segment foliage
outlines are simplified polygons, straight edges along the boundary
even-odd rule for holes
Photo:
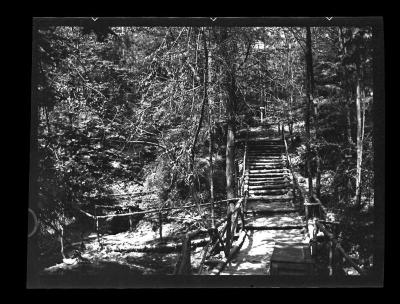
[[[34,34],[34,103],[38,106],[39,122],[38,127],[39,193],[40,217],[46,228],[56,230],[78,219],[77,208],[92,210],[94,204],[116,204],[114,199],[106,199],[115,184],[134,181],[146,191],[157,194],[158,199],[153,202],[154,207],[167,206],[178,206],[192,200],[192,188],[197,193],[201,203],[208,201],[210,196],[208,147],[211,128],[213,135],[214,195],[216,199],[224,199],[226,192],[225,169],[226,127],[228,119],[234,119],[237,129],[253,123],[261,106],[265,107],[268,122],[289,125],[291,131],[305,139],[303,124],[306,109],[304,55],[305,33],[303,28],[271,28],[127,27],[40,27]],[[316,175],[316,157],[320,155],[322,173],[329,177],[323,187],[323,201],[335,206],[350,205],[349,198],[354,191],[356,149],[354,143],[357,125],[355,119],[355,94],[357,70],[362,72],[365,112],[364,156],[362,166],[362,191],[365,205],[370,206],[373,199],[373,184],[372,111],[373,97],[371,39],[371,28],[354,28],[322,27],[312,29],[315,86],[312,124],[314,128],[311,142],[312,176]],[[301,165],[307,157],[302,140],[296,144]],[[228,117],[228,105],[233,102],[234,117]],[[210,107],[211,118],[201,110],[203,104]],[[191,162],[192,150],[195,156],[192,169]],[[307,176],[305,168],[300,166],[303,176]],[[193,140],[198,129],[197,141]],[[349,133],[353,143],[348,142]]]

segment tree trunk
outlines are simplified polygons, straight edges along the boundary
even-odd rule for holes
[[[307,105],[305,126],[306,130],[306,143],[307,163],[308,179],[309,193],[312,194],[313,192],[313,186],[311,170],[311,151],[310,147],[311,141],[310,126],[310,122],[312,106],[312,98],[313,84],[311,80],[313,79],[312,64],[311,34],[310,27],[306,27],[306,52],[305,56],[306,62],[306,91]]]
[[[356,97],[356,101],[357,123],[357,152],[356,175],[356,190],[355,199],[356,207],[361,208],[361,171],[363,147],[363,137],[362,139],[363,131],[362,114],[363,102],[361,94],[361,80],[360,69],[358,66],[357,71],[357,76]]]
[[[208,107],[209,129],[209,158],[210,168],[209,175],[210,191],[211,213],[211,226],[214,227],[215,225],[214,202],[214,194],[213,171],[213,132],[212,109],[211,100],[208,96],[208,85],[211,81],[212,76],[209,69],[211,65],[212,59],[211,54],[207,47],[207,42],[204,29],[202,33],[203,35],[203,44],[205,56],[205,66],[204,89],[204,93],[208,102]]]
[[[227,199],[230,199],[235,197],[234,185],[234,160],[235,142],[235,138],[234,125],[230,120],[228,123],[227,137],[226,152],[226,183]]]
[[[199,201],[196,189],[195,188],[194,164],[195,153],[195,149],[197,142],[198,137],[203,123],[205,106],[208,101],[207,91],[206,86],[204,92],[203,96],[203,100],[201,109],[199,122],[196,131],[191,148],[190,168],[192,176],[191,177],[191,191],[193,199],[196,204],[199,204]],[[200,215],[201,213],[201,209],[199,205],[198,210]]]
[[[64,251],[64,230],[61,224],[60,226],[60,248],[61,254],[63,259],[67,259],[66,258]]]
[[[227,95],[226,110],[227,118],[226,163],[226,186],[227,198],[230,199],[235,197],[235,164],[234,160],[235,152],[235,127],[236,122],[235,118],[236,108],[236,82],[235,75],[236,73],[233,61],[235,49],[232,44],[231,47],[227,44],[228,38],[228,28],[224,27],[220,31],[221,54],[225,62],[224,69],[224,82]],[[229,224],[232,220],[228,220],[227,237],[226,243],[228,249],[231,241],[229,232],[231,228]],[[234,210],[234,203],[230,201],[227,212],[230,215],[230,210]]]
[[[345,109],[346,121],[345,119],[346,125],[346,131],[347,143],[349,147],[353,145],[353,143],[351,133],[351,115],[350,100],[349,95],[348,76],[346,70],[346,66],[342,63],[343,72],[341,73],[343,78],[344,84],[343,89],[345,96]],[[340,48],[343,55],[346,56],[347,54],[347,48],[344,42],[343,31],[341,27],[339,27],[339,38]]]

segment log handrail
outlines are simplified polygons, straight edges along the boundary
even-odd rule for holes
[[[300,203],[301,207],[305,207],[306,218],[308,215],[308,208],[306,207],[308,202],[309,201],[308,196],[304,189],[300,186],[297,178],[294,172],[290,156],[288,152],[288,147],[286,139],[285,133],[283,130],[282,135],[283,139],[285,148],[286,162],[292,176],[293,186],[293,194],[296,199],[296,191],[297,189],[300,197]]]
[[[101,216],[97,216],[97,218],[101,219],[102,218],[106,218],[119,217],[137,215],[153,213],[166,212],[164,211],[177,210],[184,209],[197,208],[199,205],[185,205],[187,206],[176,207],[172,207],[161,209],[154,209],[143,211],[134,212],[118,214],[105,215]],[[224,200],[214,202],[214,205],[234,200],[238,200],[241,198],[233,198]],[[200,204],[201,207],[202,206],[208,206],[212,204],[210,203],[206,203],[204,204]],[[93,214],[88,216],[93,217]]]
[[[296,177],[293,170],[289,154],[288,153],[288,148],[284,130],[282,132],[282,137],[284,141],[286,153],[286,158],[288,166],[292,174],[293,180],[293,186],[298,189],[301,196],[302,196],[301,200],[305,208],[306,218],[308,218],[308,206],[315,205],[319,206],[319,216],[324,218],[327,214],[327,211],[315,194],[307,195],[300,186]],[[325,236],[329,239],[331,245],[330,248],[329,260],[330,274],[332,274],[332,264],[333,254],[332,249],[336,248],[350,265],[361,275],[365,275],[365,271],[363,270],[349,257],[341,246],[340,243],[328,229],[324,227],[324,223],[328,223],[326,221],[319,219],[315,220],[315,224],[318,229],[323,232]],[[311,198],[315,203],[309,203]],[[337,224],[336,221],[332,223]],[[306,199],[308,196],[308,200]]]
[[[353,268],[357,270],[357,271],[360,275],[364,275],[366,274],[364,270],[359,267],[351,258],[352,257],[348,256],[340,244],[340,243],[334,236],[334,235],[325,228],[322,222],[317,220],[315,223],[319,230],[321,230],[328,238],[338,250],[345,259]]]
[[[191,240],[201,231],[199,229],[195,231],[187,233],[183,238],[182,243],[183,241],[182,251],[178,259],[175,270],[174,274],[190,274],[192,271],[190,260],[191,250]],[[213,243],[212,248],[209,252],[212,252],[219,242],[220,244],[224,234],[227,230],[229,226],[229,220],[236,214],[238,219],[243,208],[243,203],[244,199],[240,198],[233,209],[228,211],[226,217],[218,222],[212,230],[218,234],[214,241],[213,241],[210,232],[210,243],[206,247],[206,249]],[[224,245],[225,259],[228,259],[230,255],[231,249],[229,246],[230,243],[229,240],[225,240],[225,244],[221,243]],[[205,250],[200,267],[201,267],[203,263],[208,252],[209,251]],[[218,229],[224,222],[225,224],[221,230],[221,234],[219,234]],[[241,225],[241,231],[244,229],[244,225]],[[201,270],[198,271],[201,272]]]

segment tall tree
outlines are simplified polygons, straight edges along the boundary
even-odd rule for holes
[[[313,193],[313,184],[311,166],[311,136],[310,127],[311,115],[313,103],[313,98],[312,94],[314,86],[313,77],[312,53],[311,36],[311,32],[310,27],[306,27],[306,47],[305,51],[306,71],[306,97],[307,101],[306,114],[305,124],[306,134],[306,139],[307,167],[308,179],[309,193]]]

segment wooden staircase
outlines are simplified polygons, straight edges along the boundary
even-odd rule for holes
[[[254,138],[248,140],[248,150],[245,175],[244,186],[248,193],[246,209],[246,213],[249,217],[245,228],[252,229],[256,223],[261,222],[261,219],[284,213],[288,214],[297,212],[293,203],[292,185],[290,172],[285,165],[284,151],[285,147],[282,139],[265,139]],[[297,220],[295,224],[289,226],[302,226]]]
[[[270,136],[263,137],[262,131],[255,134],[248,132],[246,139],[243,191],[242,195],[246,198],[245,209],[245,229],[249,232],[249,236],[246,240],[238,255],[223,271],[221,275],[270,275],[271,259],[276,244],[283,242],[288,245],[305,243],[304,232],[305,225],[293,202],[293,183],[290,171],[286,165],[285,146],[284,141],[279,137]]]

